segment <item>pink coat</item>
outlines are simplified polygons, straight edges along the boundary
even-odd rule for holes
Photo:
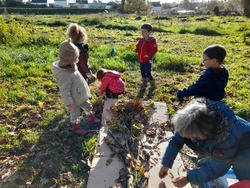
[[[125,88],[125,84],[121,78],[121,76],[119,72],[114,71],[110,71],[106,73],[105,74],[102,79],[100,89],[100,93],[103,94],[105,92],[108,87],[110,91],[115,94],[119,94],[123,92]]]

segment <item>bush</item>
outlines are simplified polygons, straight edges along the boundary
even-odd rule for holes
[[[84,18],[84,20],[77,23],[80,25],[90,25],[91,26],[100,24],[104,22],[103,18],[101,17],[87,17],[89,18]]]
[[[184,58],[182,58],[175,56],[161,56],[160,53],[157,57],[157,69],[164,70],[169,70],[177,72],[185,72],[186,70],[186,68],[185,68],[188,63]]]
[[[184,28],[183,30],[182,28],[179,32],[179,34],[180,34],[193,33],[189,30]]]
[[[67,22],[66,21],[56,20],[54,21],[46,24],[49,26],[52,27],[67,26]]]
[[[201,35],[214,36],[218,36],[223,35],[214,30],[203,27],[202,27],[200,28],[195,29],[195,31],[193,33],[197,35]]]
[[[137,31],[138,29],[137,27],[129,25],[112,24],[108,24],[106,25],[102,23],[98,25],[97,28],[111,29],[115,29],[123,31],[125,30],[126,31]]]

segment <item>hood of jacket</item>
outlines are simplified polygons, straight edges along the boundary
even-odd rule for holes
[[[52,71],[54,76],[56,77],[56,75],[60,74],[62,72],[67,71],[74,72],[76,71],[72,68],[63,68],[59,67],[59,61],[57,61],[53,63],[52,66]]]
[[[105,76],[116,78],[120,78],[121,76],[119,72],[115,71],[110,71],[106,73]]]
[[[212,101],[204,98],[201,98],[197,99],[197,101],[202,103],[206,102],[205,103],[209,111],[213,113],[217,123],[215,128],[213,138],[218,141],[224,141],[229,135],[230,134],[229,129],[230,122],[232,121],[232,117],[234,117],[234,114],[232,110],[222,102],[216,101]]]

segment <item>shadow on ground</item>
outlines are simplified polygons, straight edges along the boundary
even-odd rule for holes
[[[97,129],[92,131],[84,137],[79,136],[73,133],[68,129],[69,121],[65,115],[56,116],[42,132],[36,145],[24,147],[26,151],[11,152],[9,157],[20,157],[19,164],[14,166],[9,172],[5,172],[5,177],[1,176],[0,188],[20,188],[18,187],[36,188],[61,187],[66,185],[68,187],[84,187],[87,181],[89,169],[88,161],[91,160],[93,148],[95,147],[96,134],[99,130],[99,126],[93,126],[92,129]],[[86,128],[86,119],[82,117],[81,122],[82,126]],[[12,164],[6,164],[4,170],[8,168]]]
[[[152,99],[155,93],[156,86],[155,85],[151,85],[147,88],[148,87],[140,87],[140,91],[139,89],[137,96],[135,97],[139,98],[142,98],[146,100]]]

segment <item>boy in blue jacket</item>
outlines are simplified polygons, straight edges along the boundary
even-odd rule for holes
[[[218,178],[226,174],[230,167],[232,166],[237,179],[241,181],[246,180],[250,180],[250,144],[249,146],[250,138],[250,123],[234,114],[232,110],[222,102],[218,101],[213,101],[203,98],[195,98],[188,105],[174,115],[172,119],[176,132],[172,137],[168,145],[162,161],[162,167],[159,172],[159,177],[164,178],[168,173],[169,168],[172,168],[176,156],[183,146],[185,144],[194,150],[208,154],[208,160],[199,167],[188,171],[186,176],[177,177],[172,181],[175,187],[184,187],[187,183],[198,184],[202,184]]]
[[[220,101],[224,98],[225,92],[225,90],[224,90],[227,85],[229,75],[227,70],[223,65],[224,59],[226,56],[226,51],[224,47],[220,45],[211,45],[206,48],[203,53],[202,58],[203,63],[206,69],[204,70],[198,80],[194,83],[188,87],[178,91],[177,94],[177,100],[186,97],[192,96],[199,97],[203,97],[216,101]]]

